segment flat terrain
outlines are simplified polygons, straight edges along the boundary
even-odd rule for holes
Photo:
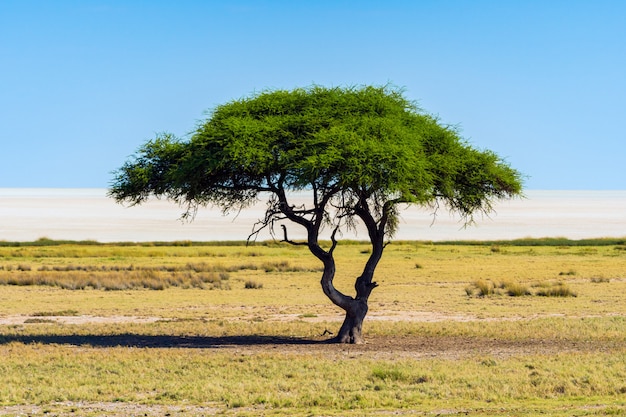
[[[325,343],[328,333],[338,330],[343,315],[325,299],[319,288],[319,265],[304,249],[272,244],[254,246],[134,245],[57,245],[0,247],[0,415],[116,415],[120,416],[213,415],[619,415],[626,413],[626,254],[622,242],[600,246],[564,244],[548,246],[517,245],[502,243],[482,245],[440,245],[400,241],[389,246],[377,273],[380,286],[372,295],[363,345],[337,345]],[[339,247],[336,285],[346,293],[368,254],[367,245],[350,244]]]

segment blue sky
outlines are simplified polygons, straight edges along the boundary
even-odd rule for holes
[[[444,123],[459,126],[464,137],[476,147],[494,150],[527,176],[526,189],[626,189],[624,158],[626,154],[626,1],[501,0],[343,1],[155,1],[61,1],[0,0],[0,187],[108,187],[114,171],[143,143],[164,130],[184,137],[213,106],[261,90],[316,85],[336,86],[390,83],[400,87],[425,110],[439,116]]]

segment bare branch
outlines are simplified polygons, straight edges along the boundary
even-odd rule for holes
[[[306,242],[299,242],[293,241],[288,238],[287,229],[287,227],[283,224],[281,224],[281,227],[283,230],[284,237],[282,241],[281,239],[281,242],[285,242],[290,244],[300,246],[309,244]]]
[[[431,228],[434,224],[438,215],[438,213],[440,206],[439,199],[435,199],[432,204],[433,210],[432,214],[433,219],[430,225]]]
[[[338,231],[340,227],[338,224],[334,229],[331,235],[332,246],[331,247],[328,252],[331,256],[332,255],[338,243],[337,239],[336,238],[336,234]]]

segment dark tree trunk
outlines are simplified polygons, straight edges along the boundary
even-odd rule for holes
[[[362,275],[356,279],[355,285],[356,297],[354,298],[345,295],[335,289],[333,283],[335,272],[335,266],[333,257],[329,256],[325,262],[325,267],[321,282],[322,287],[324,292],[332,302],[344,310],[346,314],[344,321],[337,335],[329,342],[359,344],[364,342],[362,330],[364,320],[368,311],[368,300],[372,291],[378,284],[372,281],[375,267],[382,254],[382,247],[380,251],[377,250],[373,251]]]
[[[370,212],[367,203],[367,195],[361,198],[359,204],[354,210],[356,215],[360,217],[367,228],[372,246],[372,251],[361,276],[357,278],[355,283],[356,297],[352,297],[345,295],[336,289],[333,284],[336,268],[333,254],[337,244],[335,235],[339,229],[338,225],[331,234],[332,247],[328,250],[322,249],[317,241],[324,216],[320,207],[325,207],[332,195],[328,195],[316,206],[319,211],[315,217],[315,221],[305,219],[295,214],[293,207],[287,204],[286,197],[283,191],[278,188],[277,193],[280,204],[280,211],[289,219],[301,225],[307,229],[308,238],[306,244],[313,255],[322,261],[324,268],[321,280],[322,290],[329,300],[346,312],[344,321],[337,335],[329,342],[358,344],[363,342],[362,326],[368,310],[368,299],[373,289],[379,285],[373,281],[374,271],[382,256],[384,245],[383,240],[389,211],[388,207],[384,208],[382,217],[377,222]],[[288,239],[286,228],[283,225],[284,237],[283,241],[293,244],[299,244]]]
[[[379,284],[372,282],[374,270],[368,271],[367,266],[364,274],[357,279],[355,285],[357,296],[349,301],[346,306],[343,307],[346,312],[346,316],[342,325],[336,338],[336,342],[343,343],[352,343],[356,344],[363,343],[362,327],[366,315],[368,311],[368,300],[372,290]]]
[[[338,343],[342,343],[359,344],[364,342],[362,331],[363,322],[368,310],[367,300],[354,300],[346,311],[346,316],[337,336],[332,340]]]
[[[368,300],[371,293],[378,285],[373,279],[375,270],[382,256],[385,245],[383,241],[384,235],[384,229],[386,222],[386,217],[378,224],[372,217],[364,200],[361,206],[356,210],[357,214],[364,222],[367,228],[372,246],[372,252],[364,268],[362,275],[356,279],[355,286],[356,294],[355,298],[347,297],[350,299],[343,305],[338,305],[346,311],[346,316],[337,336],[332,340],[339,343],[348,343],[359,344],[364,342],[362,330],[364,320],[368,310]]]
[[[356,297],[346,296],[334,288],[333,281],[335,274],[335,262],[333,256],[333,252],[336,242],[333,235],[333,248],[329,251],[322,251],[317,244],[317,234],[314,239],[309,239],[309,248],[324,264],[324,270],[321,281],[323,291],[333,303],[343,309],[346,313],[344,321],[336,337],[330,340],[330,342],[359,344],[364,342],[362,329],[364,320],[368,311],[368,300],[371,293],[378,285],[373,279],[374,272],[382,256],[385,245],[383,241],[384,237],[384,229],[386,222],[386,215],[378,224],[366,208],[365,201],[362,207],[355,211],[366,225],[372,246],[372,252],[364,268],[362,275],[355,280]]]

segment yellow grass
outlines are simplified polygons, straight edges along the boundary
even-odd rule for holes
[[[389,244],[375,276],[380,285],[373,293],[364,329],[366,338],[389,340],[389,348],[333,346],[333,350],[280,347],[266,341],[319,340],[325,330],[337,331],[343,315],[321,294],[319,264],[305,248],[281,245],[231,246],[159,246],[73,245],[0,248],[0,308],[0,415],[128,415],[131,411],[143,415],[211,415],[217,413],[239,415],[367,415],[461,413],[471,415],[604,415],[626,413],[626,253],[621,246],[587,246],[439,245],[415,242]],[[368,255],[368,245],[350,244],[337,248],[337,287],[348,294]],[[541,289],[566,288],[577,296],[538,296]],[[486,353],[471,348],[493,344],[530,348],[510,351],[493,349]],[[406,338],[419,338],[416,347],[397,350],[392,347]],[[482,297],[475,290],[479,281],[495,291]],[[224,349],[206,346],[207,340],[224,342]],[[449,346],[447,353],[436,354],[438,343]],[[249,280],[262,288],[245,288]],[[455,349],[456,340],[469,347]],[[433,351],[419,349],[423,341]],[[240,336],[244,341],[225,346]],[[516,287],[520,295],[508,295]]]

